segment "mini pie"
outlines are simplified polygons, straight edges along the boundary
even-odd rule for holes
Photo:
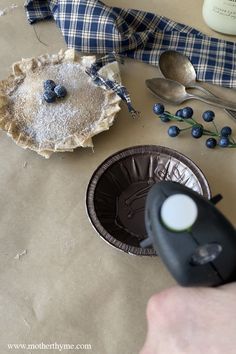
[[[96,85],[85,71],[89,67],[95,62],[96,56],[79,57],[74,50],[69,49],[65,51],[61,50],[57,55],[43,55],[37,58],[23,59],[13,65],[13,73],[5,80],[0,82],[0,128],[6,132],[21,148],[28,148],[47,158],[54,152],[72,151],[78,147],[93,147],[92,137],[101,132],[108,129],[113,123],[116,114],[120,109],[120,98],[112,91]],[[68,93],[66,97],[49,104],[43,98],[43,82],[48,79],[53,80],[57,83],[65,86]],[[120,82],[118,64],[114,62],[104,66],[98,73],[105,78]]]

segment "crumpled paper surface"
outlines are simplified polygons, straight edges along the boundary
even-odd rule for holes
[[[58,350],[28,350],[24,349],[12,350],[8,348],[8,344],[90,344],[92,349],[79,351],[66,349],[61,353],[126,354],[138,353],[142,346],[146,335],[146,325],[145,312],[147,301],[153,293],[176,284],[158,258],[144,258],[129,256],[111,247],[98,237],[87,217],[85,207],[85,194],[88,182],[93,172],[100,163],[111,154],[126,147],[143,144],[158,144],[174,148],[192,158],[204,172],[210,184],[213,195],[219,192],[223,194],[224,198],[219,207],[231,221],[235,221],[235,210],[232,206],[234,202],[236,172],[235,163],[235,152],[222,150],[212,151],[206,150],[203,141],[193,141],[187,135],[174,139],[169,138],[166,133],[167,126],[156,121],[150,108],[158,100],[145,88],[144,79],[160,75],[157,68],[128,60],[121,68],[122,79],[133,97],[134,105],[143,113],[137,121],[130,118],[124,106],[112,128],[94,138],[94,152],[89,149],[78,149],[74,152],[56,155],[49,160],[45,160],[31,151],[26,151],[18,147],[4,133],[0,132],[0,299],[0,353],[58,353]],[[23,10],[23,0],[15,0],[19,8],[0,18],[0,40],[1,54],[0,79],[4,79],[8,74],[9,65],[23,57],[30,57],[49,52],[54,53],[65,45],[59,31],[53,22],[37,24],[35,28],[40,39],[47,47],[37,40],[33,27],[28,25]],[[184,0],[180,10],[178,0],[170,1],[123,1],[109,0],[106,4],[156,11],[177,20],[181,20],[210,33],[202,22],[200,5],[193,0]],[[229,119],[223,111],[215,109],[218,124],[229,125]],[[190,102],[196,113],[199,114],[209,107],[201,103]],[[9,6],[9,1],[1,0],[2,8]],[[168,105],[168,110],[175,111],[176,107]]]

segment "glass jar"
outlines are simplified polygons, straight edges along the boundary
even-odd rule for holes
[[[203,18],[207,25],[214,30],[223,33],[232,35],[236,35],[236,0],[204,0],[203,9]]]

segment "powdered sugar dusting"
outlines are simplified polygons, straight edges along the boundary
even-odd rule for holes
[[[14,118],[19,129],[30,137],[42,147],[50,142],[55,143],[62,141],[76,133],[86,134],[93,130],[95,124],[102,118],[103,106],[106,102],[104,90],[96,86],[85,72],[83,67],[78,63],[67,63],[46,66],[39,68],[34,72],[29,72],[24,80],[10,96],[12,104],[10,105]],[[65,99],[59,99],[54,103],[48,103],[43,100],[43,81],[48,79],[54,80],[58,84],[64,85],[66,87],[68,94]]]

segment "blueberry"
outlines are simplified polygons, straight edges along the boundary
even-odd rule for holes
[[[65,87],[59,84],[60,85],[57,85],[54,89],[54,91],[57,96],[57,97],[62,98],[63,98],[67,95],[67,91]]]
[[[55,101],[56,99],[56,95],[54,91],[50,90],[46,90],[43,95],[44,100],[49,103],[51,103]]]
[[[183,116],[183,111],[184,110],[180,109],[176,111],[178,112],[175,113],[175,116],[182,118]]]
[[[56,86],[55,82],[52,80],[47,80],[45,81],[44,81],[43,85],[45,90],[51,90],[53,91]]]
[[[160,117],[161,121],[167,123],[165,122],[169,122],[171,120],[166,113],[170,113],[168,112],[166,112],[160,115]]]
[[[193,126],[191,132],[192,136],[195,138],[200,138],[203,134],[203,126],[198,124],[197,124]]]
[[[215,114],[213,111],[209,110],[207,111],[205,111],[202,115],[203,120],[206,122],[210,122],[214,120]]]
[[[192,117],[193,115],[193,109],[190,107],[186,107],[182,109],[182,117],[187,119]]]
[[[164,113],[165,109],[164,105],[160,103],[155,103],[157,104],[154,104],[153,108],[153,112],[158,115],[160,115]]]
[[[180,131],[180,129],[176,126],[170,126],[168,130],[168,135],[171,137],[175,137],[179,135]]]
[[[208,138],[206,141],[206,145],[207,147],[212,149],[216,147],[217,143],[216,139],[214,138]]]
[[[219,141],[219,146],[223,147],[227,147],[228,146],[230,142],[228,137],[221,137]]]
[[[222,128],[220,133],[222,137],[227,137],[231,135],[232,133],[232,129],[228,126],[226,126]]]

